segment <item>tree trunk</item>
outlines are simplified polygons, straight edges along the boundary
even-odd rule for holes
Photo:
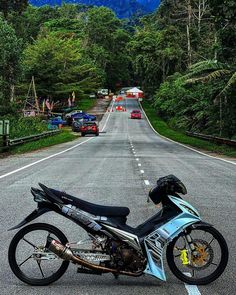
[[[191,25],[192,13],[192,9],[190,0],[188,0],[187,7],[188,14],[187,31],[187,38],[188,54],[188,65],[191,66],[192,62],[192,57],[191,40],[190,33]]]
[[[187,40],[188,56],[188,65],[191,66],[192,62],[192,58],[191,45],[190,34],[189,30],[189,26],[187,23]]]
[[[16,85],[12,84],[10,86],[10,102],[13,102],[14,101],[15,91],[15,86]]]
[[[217,32],[215,32],[214,41],[215,46],[214,53],[214,61],[217,61],[218,57],[218,50],[217,45],[218,41]]]

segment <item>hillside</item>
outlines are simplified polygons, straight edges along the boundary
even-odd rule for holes
[[[141,15],[146,14],[151,12],[157,8],[160,2],[160,0],[115,0],[117,1],[111,0],[63,0],[65,1],[59,0],[30,0],[31,4],[36,6],[49,5],[61,5],[62,2],[67,3],[83,4],[90,5],[102,6],[106,6],[114,10],[118,17],[123,18],[128,18],[135,14]]]

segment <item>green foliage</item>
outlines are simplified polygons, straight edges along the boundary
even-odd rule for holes
[[[168,78],[168,80],[161,85],[155,96],[154,105],[158,111],[167,121],[171,122],[172,127],[185,130],[187,129],[192,131],[203,132],[219,135],[220,134],[231,138],[236,132],[236,125],[231,123],[236,121],[235,109],[236,105],[233,98],[235,79],[234,75],[228,80],[231,75],[231,71],[222,69],[222,64],[212,63],[210,60],[193,65],[184,75],[176,75]],[[223,104],[218,98],[224,96]]]
[[[129,73],[128,68],[130,62],[126,45],[129,41],[130,37],[128,33],[122,28],[122,24],[121,22],[110,9],[103,7],[89,9],[86,16],[84,43],[85,50],[91,59],[101,68],[102,68],[106,75],[106,86],[109,88],[114,89],[117,83],[121,84],[123,82],[129,80]]]
[[[24,64],[28,80],[31,76],[35,76],[38,91],[40,95],[51,95],[60,94],[68,96],[68,94],[74,91],[77,93],[83,93],[89,91],[94,91],[100,84],[102,78],[97,69],[90,60],[82,55],[80,41],[71,37],[62,37],[52,33],[42,37],[39,37],[33,45],[29,45],[24,52]]]
[[[196,138],[188,136],[182,132],[174,130],[160,117],[158,116],[153,108],[148,102],[144,101],[142,104],[145,111],[152,125],[158,133],[175,141],[188,145],[198,148],[221,154],[228,155],[226,156],[236,157],[236,151],[234,147],[230,147],[225,145],[220,145],[216,144]]]
[[[30,135],[42,133],[43,131],[47,131],[47,124],[42,122],[41,118],[27,117],[18,117],[20,118],[11,117],[10,120],[10,135],[11,139],[16,138],[18,138]]]
[[[14,98],[14,87],[18,78],[20,70],[20,63],[22,48],[22,44],[21,40],[16,37],[14,29],[4,20],[0,16],[0,85],[1,87],[0,92],[0,96],[2,96],[2,100],[4,104],[9,105],[11,100],[12,102]]]
[[[12,148],[11,151],[12,154],[24,153],[40,149],[46,147],[52,146],[58,144],[71,141],[77,138],[78,138],[78,136],[73,134],[70,132],[66,130],[64,130],[58,134],[48,137],[43,138],[36,141],[26,143],[22,145],[17,146]]]
[[[0,5],[0,12],[2,12],[5,18],[6,17],[7,17],[10,12],[14,11],[20,14],[25,10],[28,4],[28,0],[1,0]]]
[[[133,57],[133,64],[135,71],[138,80],[142,81],[143,88],[150,93],[154,91],[161,82],[165,80],[168,75],[172,74],[180,69],[181,61],[182,56],[183,52],[180,45],[181,39],[180,32],[176,28],[172,26],[168,26],[166,29],[158,31],[150,30],[145,28],[142,30],[138,31],[132,40],[129,45],[130,49],[130,53]]]

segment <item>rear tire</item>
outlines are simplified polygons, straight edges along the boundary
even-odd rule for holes
[[[64,234],[57,228],[51,225],[42,223],[36,223],[27,226],[21,229],[13,238],[10,244],[8,254],[8,259],[11,269],[18,279],[30,285],[37,286],[43,286],[48,285],[54,282],[60,278],[66,271],[69,265],[69,261],[65,261],[61,260],[61,264],[57,271],[48,277],[43,277],[40,279],[27,276],[21,269],[17,261],[16,256],[19,242],[21,242],[28,233],[35,231],[45,231],[49,233],[54,235],[64,246],[68,241]],[[32,253],[36,250],[32,248]],[[33,243],[35,241],[29,241]],[[37,263],[36,259],[34,263]],[[46,245],[46,239],[45,242]],[[31,258],[29,259],[35,259]]]
[[[85,133],[81,133],[81,136],[84,137],[85,135]]]
[[[167,247],[166,256],[167,254],[167,260],[169,267],[174,275],[179,279],[184,282],[191,285],[205,285],[210,283],[217,279],[224,271],[227,265],[228,261],[228,247],[226,242],[224,238],[219,231],[212,227],[207,227],[203,226],[195,229],[193,230],[203,231],[211,234],[213,238],[217,241],[219,246],[221,250],[221,256],[219,264],[215,270],[214,271],[214,272],[207,276],[202,278],[194,278],[190,276],[184,274],[177,266],[175,262],[174,250],[175,248],[176,242],[182,237],[180,236],[176,237],[173,241],[171,241]],[[209,249],[209,246],[205,247]]]

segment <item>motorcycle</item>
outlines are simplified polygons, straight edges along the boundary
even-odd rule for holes
[[[67,238],[59,229],[52,225],[43,223],[36,223],[25,226],[13,237],[9,247],[8,257],[10,266],[14,274],[22,281],[30,285],[42,286],[55,282],[67,271],[70,261],[78,266],[77,272],[80,273],[100,275],[104,273],[111,273],[117,278],[121,275],[136,277],[146,274],[157,278],[161,280],[166,281],[163,259],[166,251],[167,262],[170,269],[177,278],[188,284],[204,285],[213,282],[224,272],[228,261],[228,248],[225,239],[212,225],[203,221],[195,208],[181,198],[180,194],[186,195],[187,191],[183,183],[172,174],[159,179],[156,186],[149,193],[149,198],[156,204],[162,203],[162,209],[146,221],[135,228],[126,224],[127,218],[130,211],[128,207],[115,207],[96,205],[77,198],[65,193],[47,187],[39,183],[41,189],[31,188],[34,200],[38,204],[37,208],[19,224],[9,230],[18,229],[40,216],[50,211],[55,212],[74,222],[88,233],[88,239],[75,242],[68,242]]]

